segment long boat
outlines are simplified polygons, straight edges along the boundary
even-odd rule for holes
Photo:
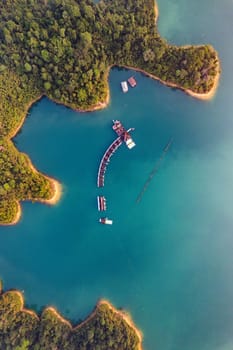
[[[103,196],[97,196],[97,199],[98,211],[106,211],[106,198]]]

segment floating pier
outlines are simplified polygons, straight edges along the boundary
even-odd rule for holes
[[[122,143],[123,142],[120,136],[117,139],[113,141],[113,142],[108,148],[104,154],[101,160],[99,167],[97,181],[97,186],[99,187],[103,187],[104,185],[105,173],[107,166],[110,161],[111,156],[112,156]]]
[[[131,131],[135,128],[131,128],[127,130],[122,126],[121,122],[117,120],[113,120],[113,129],[116,133],[118,136],[107,149],[102,158],[99,166],[97,180],[97,187],[103,187],[104,185],[105,175],[106,169],[111,157],[115,152],[122,144],[124,141],[129,149],[134,148],[135,144],[131,137],[130,132]]]

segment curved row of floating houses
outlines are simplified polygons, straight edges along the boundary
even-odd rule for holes
[[[131,128],[127,130],[125,129],[119,120],[113,120],[113,124],[112,128],[116,133],[118,136],[108,148],[104,154],[101,160],[98,171],[97,182],[97,186],[99,187],[103,187],[104,185],[105,175],[106,169],[111,157],[115,152],[121,145],[124,141],[125,143],[129,149],[132,149],[135,145],[135,144],[131,137],[130,132],[131,131],[135,128]],[[99,211],[106,211],[106,200],[104,196],[97,196],[97,200],[98,208]],[[112,220],[111,220],[106,217],[105,217],[98,220],[103,224],[112,224]]]
[[[122,143],[123,142],[121,138],[122,137],[118,137],[108,148],[104,154],[104,155],[101,160],[98,172],[97,182],[97,186],[99,187],[103,187],[104,185],[104,181],[105,173],[106,169],[111,157]]]

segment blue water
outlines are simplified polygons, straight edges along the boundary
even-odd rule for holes
[[[71,319],[85,318],[100,298],[108,298],[115,306],[126,308],[131,314],[136,324],[144,333],[144,350],[233,350],[233,260],[232,256],[233,248],[233,104],[232,100],[233,62],[232,34],[233,30],[233,4],[231,0],[159,0],[160,17],[159,22],[159,32],[174,44],[211,43],[219,52],[222,64],[222,72],[219,89],[215,98],[209,102],[198,101],[177,90],[168,88],[140,74],[129,71],[113,69],[110,75],[111,102],[107,109],[92,113],[78,113],[44,99],[33,106],[21,132],[14,140],[18,148],[29,154],[34,164],[43,172],[59,180],[63,186],[63,195],[58,205],[51,207],[40,204],[23,203],[23,215],[19,224],[13,227],[0,227],[0,273],[6,288],[16,287],[24,291],[27,305],[39,310],[44,305],[55,305],[63,314]],[[99,162],[104,151],[114,137],[111,127],[111,119],[119,118],[126,127],[136,127],[133,136],[137,146],[129,152],[123,145],[113,157],[106,173],[105,188],[101,190],[96,189],[96,177]],[[155,165],[171,135],[174,142],[139,204],[135,200],[147,177]],[[103,226],[98,223],[96,196],[99,192],[107,196],[108,216],[114,220],[114,226]],[[134,73],[139,85],[124,95],[120,89],[120,82]]]

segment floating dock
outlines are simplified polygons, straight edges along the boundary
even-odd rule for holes
[[[129,149],[133,148],[136,145],[132,139],[130,134],[129,133],[129,132],[134,130],[134,128],[131,128],[127,130],[123,127],[122,123],[118,120],[113,120],[113,127],[112,125],[113,130],[117,133],[117,135],[121,137],[126,144]]]

